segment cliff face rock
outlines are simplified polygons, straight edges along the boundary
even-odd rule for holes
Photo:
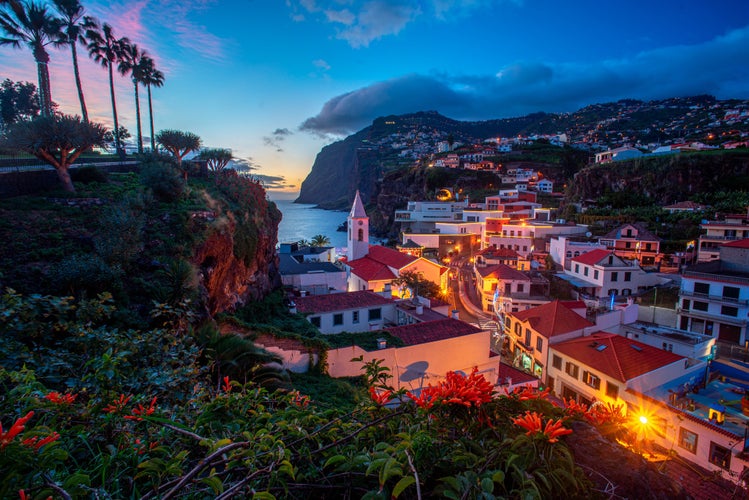
[[[199,271],[200,286],[211,315],[232,310],[248,302],[262,299],[274,289],[281,286],[276,249],[278,224],[281,218],[280,212],[272,202],[268,202],[264,198],[256,197],[258,203],[244,211],[234,211],[227,209],[217,214],[216,220],[208,230],[206,239],[195,251],[192,261]]]

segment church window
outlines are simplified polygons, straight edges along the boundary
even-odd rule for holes
[[[358,241],[363,241],[363,235],[364,233],[362,228],[358,229]]]

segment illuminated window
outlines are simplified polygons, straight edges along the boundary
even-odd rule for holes
[[[696,453],[697,447],[698,436],[697,434],[686,429],[681,427],[679,431],[679,446],[692,453]]]
[[[606,386],[606,395],[611,398],[613,399],[617,399],[618,397],[618,392],[619,388],[618,385],[612,383],[607,381]]]
[[[730,469],[731,453],[730,449],[717,444],[711,441],[710,445],[710,449],[708,458],[709,462],[722,468],[728,470]]]

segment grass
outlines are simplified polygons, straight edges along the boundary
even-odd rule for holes
[[[354,378],[333,378],[326,375],[303,373],[291,373],[292,386],[301,393],[307,395],[320,406],[338,409],[344,412],[351,412],[361,400],[365,397],[363,376]]]

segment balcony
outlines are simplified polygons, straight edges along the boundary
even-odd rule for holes
[[[725,297],[723,296],[711,295],[690,291],[680,290],[680,297],[687,297],[705,300],[712,302],[724,304],[730,304],[745,305],[749,304],[749,299],[744,299]]]

